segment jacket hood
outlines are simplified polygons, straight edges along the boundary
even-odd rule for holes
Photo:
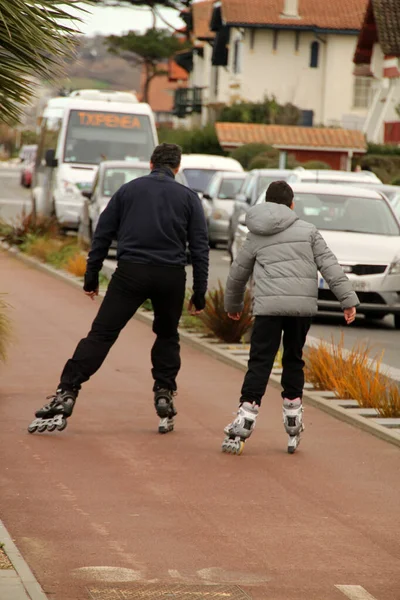
[[[293,210],[284,205],[269,202],[265,202],[250,209],[246,218],[246,224],[249,230],[254,234],[268,236],[282,232],[291,226],[298,218]]]

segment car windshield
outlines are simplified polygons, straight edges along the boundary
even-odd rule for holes
[[[149,174],[150,170],[151,169],[130,167],[121,167],[117,168],[107,168],[104,175],[102,190],[102,195],[109,197],[113,196],[121,186],[136,178]]]
[[[400,234],[399,226],[392,212],[384,199],[377,199],[338,195],[331,195],[319,193],[295,193],[295,211],[300,218],[313,224],[320,230],[326,230],[396,236]]]
[[[244,181],[244,175],[243,178],[225,178],[222,182],[218,195],[218,199],[234,199],[237,194],[239,193]]]
[[[277,175],[261,176],[258,178],[257,189],[257,196],[267,189],[271,183],[279,180],[280,181],[287,181],[289,176],[287,175],[283,175],[275,174]]]
[[[64,153],[64,162],[83,164],[98,164],[104,160],[125,160],[134,159],[148,161],[154,146],[154,139],[149,118],[141,115],[106,112],[71,110],[69,118]]]
[[[204,193],[210,182],[212,178],[218,170],[204,169],[194,169],[191,168],[187,169],[182,169],[190,188],[197,192]]]

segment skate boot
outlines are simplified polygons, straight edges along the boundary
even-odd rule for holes
[[[154,401],[157,414],[160,418],[158,429],[158,433],[164,434],[173,431],[174,427],[174,418],[177,414],[173,401],[174,392],[165,388],[156,389],[154,396]]]
[[[67,425],[67,418],[71,416],[77,396],[77,392],[64,390],[60,388],[55,392],[57,393],[46,398],[51,401],[35,413],[36,418],[28,427],[28,432],[31,433],[37,432],[41,433],[47,430],[47,431],[51,432],[55,430],[61,431],[65,429]]]
[[[288,447],[288,453],[293,454],[296,450],[299,444],[302,431],[304,431],[303,416],[303,407],[301,398],[297,398],[293,400],[283,398],[283,420],[285,429],[289,436]]]
[[[224,430],[227,437],[224,440],[222,446],[222,452],[239,455],[243,452],[245,442],[250,436],[254,429],[259,411],[259,407],[256,403],[244,402],[239,405],[237,415],[233,422],[226,426]]]

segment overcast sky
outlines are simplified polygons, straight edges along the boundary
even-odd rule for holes
[[[152,25],[152,17],[149,9],[128,7],[91,7],[86,5],[87,14],[81,14],[82,23],[78,26],[81,32],[85,35],[91,36],[97,33],[106,35],[111,34],[119,34],[131,30],[138,30],[143,31]],[[183,21],[179,18],[177,11],[166,9],[161,11],[165,19],[175,27],[179,28],[184,25]],[[160,27],[165,26],[160,19],[156,24]],[[74,12],[70,8],[69,12]]]

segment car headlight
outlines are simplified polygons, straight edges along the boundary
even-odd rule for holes
[[[400,274],[400,257],[396,257],[390,265],[389,270],[389,274],[393,274],[398,275]]]

